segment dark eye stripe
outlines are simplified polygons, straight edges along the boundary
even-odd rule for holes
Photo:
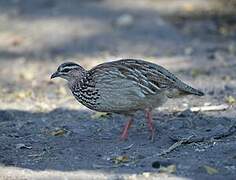
[[[72,69],[70,68],[64,68],[66,69],[62,69],[61,72],[65,72],[65,73],[70,71]]]

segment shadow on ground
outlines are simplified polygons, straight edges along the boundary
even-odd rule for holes
[[[227,130],[236,120],[223,117],[209,116],[202,114],[186,111],[175,114],[169,114],[155,113],[154,118],[157,129],[156,139],[154,143],[148,141],[148,133],[142,113],[138,113],[134,126],[130,131],[129,138],[127,141],[123,142],[118,139],[122,127],[125,122],[124,117],[116,115],[106,115],[101,117],[86,111],[79,111],[64,109],[56,109],[47,113],[35,113],[23,111],[11,110],[0,111],[0,120],[1,124],[0,135],[0,162],[5,166],[11,166],[31,169],[34,170],[53,170],[64,171],[91,170],[121,174],[139,173],[146,172],[158,172],[158,168],[157,163],[172,165],[176,165],[177,170],[173,173],[178,176],[196,179],[204,177],[235,177],[235,164],[236,153],[235,134],[231,134],[226,137],[220,136],[215,139],[212,138]],[[162,155],[158,155],[169,148],[174,142],[172,137],[188,137],[190,134],[199,137],[207,137],[197,142],[184,144],[170,152]],[[204,166],[214,167],[217,171],[211,175],[208,174]]]

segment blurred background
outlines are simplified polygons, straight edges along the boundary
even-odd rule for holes
[[[229,96],[234,96],[232,90],[235,86],[236,24],[236,0],[138,0],[134,1],[130,0],[26,0],[0,0],[0,87],[1,109],[12,108],[28,110],[49,110],[59,106],[74,107],[75,103],[61,80],[52,81],[48,78],[56,69],[59,64],[66,61],[75,61],[88,69],[100,63],[123,58],[140,58],[160,64],[169,69],[180,77],[194,86],[202,89],[211,95],[212,100],[224,100]]]

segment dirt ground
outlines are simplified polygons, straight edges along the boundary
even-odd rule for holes
[[[225,4],[224,8],[215,1],[189,0],[174,1],[150,0],[127,1],[111,0],[10,0],[0,0],[0,150],[0,179],[159,179],[236,179],[236,98],[236,32],[236,20],[234,1],[230,5]],[[70,60],[78,63],[89,69],[97,64],[121,58],[136,58],[154,62],[162,65],[174,73],[185,82],[204,91],[206,95],[200,98],[191,96],[169,101],[163,106],[154,111],[154,120],[156,128],[156,139],[152,143],[148,138],[149,133],[146,126],[143,113],[138,111],[127,141],[120,141],[119,136],[126,119],[122,116],[114,114],[103,114],[94,112],[77,103],[67,88],[64,81],[58,79],[51,82],[50,77],[60,63]],[[193,107],[203,107],[202,111],[194,111]],[[214,111],[204,111],[210,107]],[[217,110],[218,105],[225,108]]]

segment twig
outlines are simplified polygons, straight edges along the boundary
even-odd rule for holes
[[[235,133],[236,131],[236,125],[234,122],[230,127],[222,129],[220,125],[220,129],[221,128],[220,130],[217,126],[216,128],[212,130],[213,134],[209,134],[204,136],[200,135],[200,136],[195,134],[193,135],[192,136],[190,139],[186,139],[186,141],[184,143],[188,144],[193,143],[208,141],[214,139],[220,139],[231,135]],[[177,141],[181,141],[180,137],[170,136],[169,136],[172,140]],[[220,132],[220,133],[217,132],[221,131]]]
[[[231,106],[227,104],[222,104],[220,105],[215,105],[199,106],[187,108],[175,108],[174,111],[176,112],[180,112],[184,111],[189,110],[192,112],[197,112],[212,111],[222,111],[226,110]],[[159,107],[159,110],[163,111],[165,110],[169,110],[169,108],[163,107]]]
[[[170,146],[169,148],[160,153],[155,154],[151,156],[147,157],[143,159],[142,160],[142,161],[145,160],[161,156],[165,155],[171,152],[182,145],[183,144],[184,144],[190,140],[193,136],[192,134],[191,136],[190,136],[186,138],[184,138]]]
[[[134,144],[130,144],[129,146],[123,148],[123,150],[127,150],[131,149]]]
[[[169,148],[165,150],[161,153],[157,154],[159,156],[165,155],[171,152],[183,144],[189,141],[193,136],[192,134],[191,136],[190,136],[186,138],[184,138],[170,146]]]
[[[192,112],[197,112],[201,111],[199,112],[210,111],[221,111],[225,110],[229,108],[229,105],[225,104],[221,104],[221,105],[204,106],[195,107],[191,107],[190,110]]]

